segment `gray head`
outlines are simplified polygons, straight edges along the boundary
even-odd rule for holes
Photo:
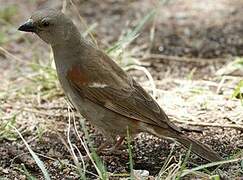
[[[47,43],[52,45],[53,46],[62,43],[71,39],[79,38],[80,34],[75,26],[72,21],[68,18],[60,11],[53,9],[43,9],[45,10],[40,10],[36,12],[31,16],[29,20],[19,27],[18,30],[28,32],[32,32],[36,34],[43,40]]]

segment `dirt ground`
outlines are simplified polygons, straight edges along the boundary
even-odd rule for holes
[[[243,139],[243,106],[241,100],[231,97],[236,87],[243,75],[242,69],[233,68],[230,64],[235,58],[243,55],[243,26],[242,11],[243,3],[235,0],[206,0],[199,3],[195,0],[182,1],[178,0],[172,0],[160,5],[157,0],[106,0],[102,2],[93,0],[87,1],[83,0],[73,1],[77,6],[67,5],[67,14],[71,16],[81,30],[85,31],[84,23],[80,23],[79,13],[89,26],[94,27],[91,31],[97,41],[100,48],[105,49],[109,47],[130,30],[134,28],[145,15],[155,9],[157,13],[154,18],[145,25],[140,34],[126,49],[125,57],[136,61],[152,75],[153,81],[148,80],[144,72],[136,69],[128,72],[147,90],[152,93],[163,109],[176,124],[184,129],[186,134],[208,145],[226,159],[242,157]],[[0,179],[25,179],[29,177],[27,171],[38,179],[43,179],[41,172],[21,139],[9,125],[13,125],[18,129],[33,151],[37,153],[45,164],[52,179],[79,179],[73,160],[67,145],[67,136],[69,115],[67,107],[67,103],[53,73],[46,74],[46,70],[41,69],[31,63],[38,63],[44,65],[50,64],[52,58],[50,48],[33,35],[17,32],[18,25],[25,21],[35,9],[46,7],[62,8],[63,4],[61,1],[51,1],[41,0],[31,1],[25,0],[19,5],[16,0],[0,1],[0,12],[9,7],[14,13],[8,15],[0,13],[0,72],[0,124]],[[142,170],[149,173],[148,179],[155,179],[173,148],[171,165],[178,164],[181,155],[185,156],[188,151],[178,144],[146,134],[140,134],[132,143],[132,151],[135,170]],[[200,174],[187,176],[183,179],[209,179],[212,174],[218,173],[226,179],[241,179],[243,175],[243,162],[238,161],[219,168],[215,173],[213,168],[204,171]],[[100,156],[110,173],[120,175],[129,173],[129,157],[127,153],[127,146],[125,143],[124,153],[113,155],[104,153]],[[92,146],[98,147],[104,140],[103,136],[95,130],[86,122]],[[69,135],[71,142],[76,145],[82,154],[86,155],[84,148],[76,135],[73,124]],[[191,155],[186,166],[190,168],[207,163],[195,155]],[[86,160],[87,177],[95,179],[96,170],[91,162]],[[83,138],[84,133],[78,122],[79,116],[75,111],[78,131]],[[121,63],[125,68],[129,67],[126,61]],[[111,179],[121,179],[112,175]],[[154,83],[157,88],[152,88]]]

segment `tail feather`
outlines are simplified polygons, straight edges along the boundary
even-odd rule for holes
[[[211,162],[221,161],[224,160],[222,157],[220,157],[218,153],[217,153],[207,146],[201,143],[200,142],[185,136],[186,135],[181,134],[175,139],[179,142],[186,147],[189,148],[191,147],[191,151],[198,155],[199,156]]]
[[[191,151],[199,156],[204,159],[208,160],[209,162],[213,162],[225,160],[217,154],[217,153],[207,146],[203,144],[198,141],[188,137],[181,132],[174,129],[168,130],[169,129],[164,129],[160,127],[150,126],[148,128],[148,125],[146,129],[149,133],[153,134],[158,137],[162,138],[166,138],[173,139],[177,141],[183,145],[187,148],[191,148]]]

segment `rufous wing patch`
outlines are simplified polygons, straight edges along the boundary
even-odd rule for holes
[[[89,82],[88,78],[81,70],[79,66],[72,66],[72,67],[69,71],[68,69],[67,75],[67,79],[74,83],[78,86],[83,86],[88,84]]]

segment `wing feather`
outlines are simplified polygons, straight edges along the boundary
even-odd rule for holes
[[[73,78],[73,79],[69,77],[70,84],[72,85],[75,90],[79,92],[83,96],[93,102],[123,116],[139,121],[150,124],[166,128],[170,127],[179,131],[177,127],[169,121],[167,116],[152,97],[134,80],[128,80],[125,82],[129,82],[129,85],[124,87],[116,87],[113,85],[106,84],[106,86],[98,87],[100,86],[89,86],[89,84],[82,85],[77,79],[79,78]],[[102,84],[104,82],[94,82],[98,83]]]

